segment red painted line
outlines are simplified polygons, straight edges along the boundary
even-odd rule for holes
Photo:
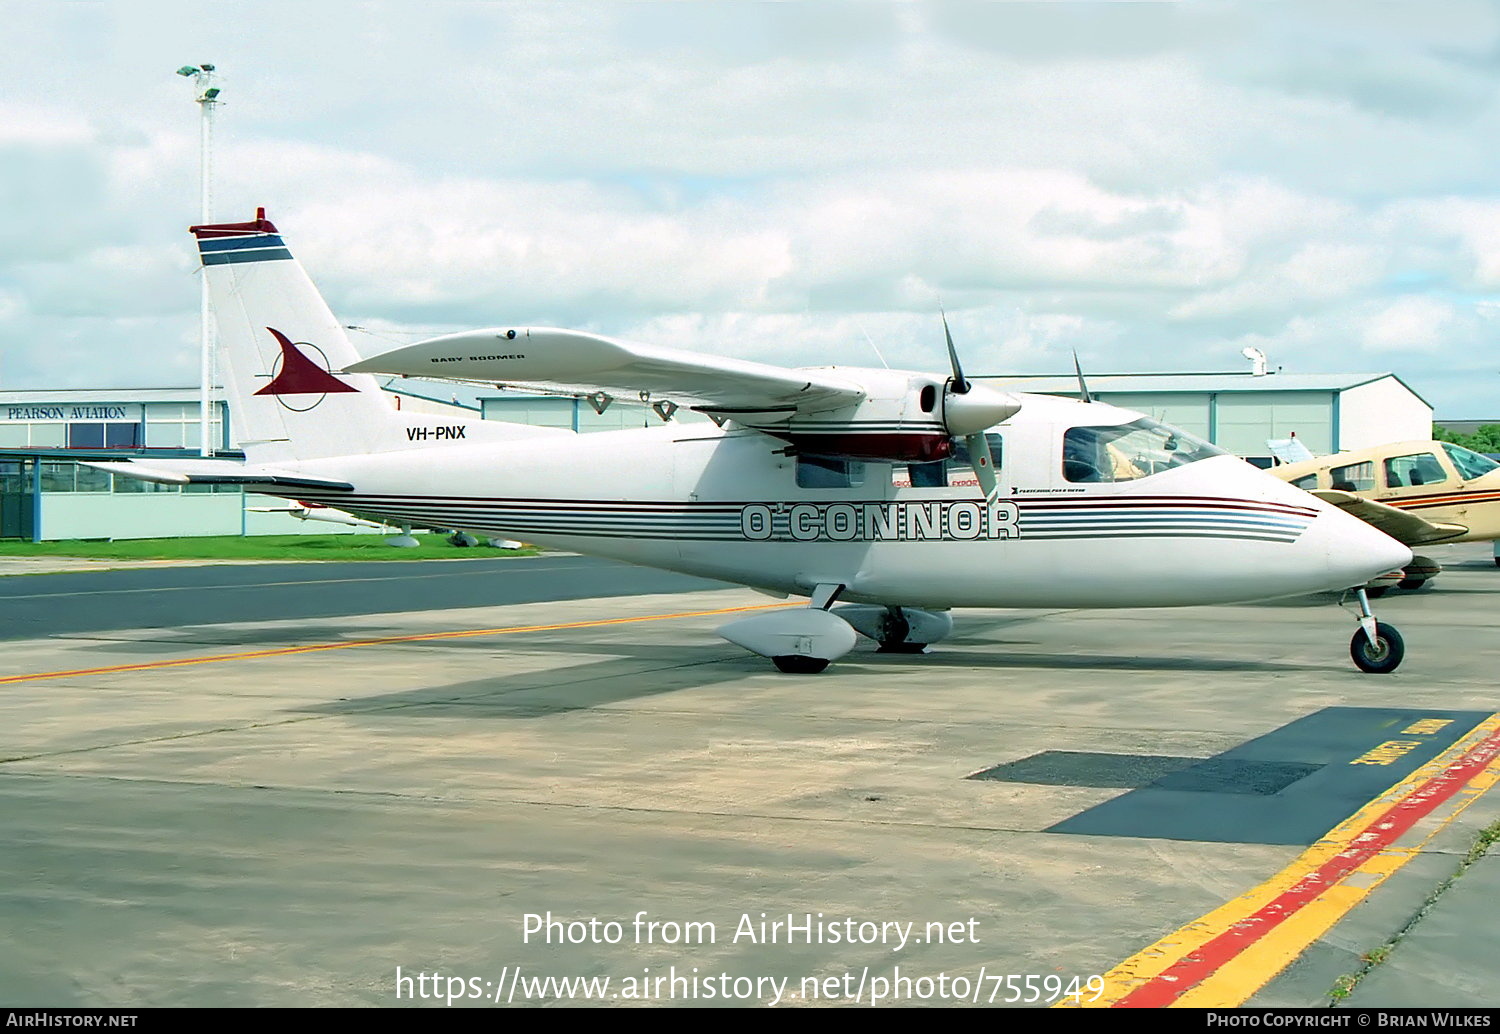
[[[1156,1008],[1167,1007],[1382,850],[1486,768],[1500,753],[1500,729],[1444,770],[1392,806],[1357,835],[1344,850],[1255,913],[1190,954],[1114,1003],[1114,1008]]]

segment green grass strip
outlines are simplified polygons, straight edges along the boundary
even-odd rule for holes
[[[455,547],[442,535],[417,535],[418,547],[400,548],[389,545],[384,534],[332,534],[326,535],[256,536],[216,536],[119,540],[64,540],[35,543],[0,539],[0,557],[65,557],[112,560],[242,559],[247,560],[402,561],[429,559],[471,559],[536,555],[537,549],[503,550],[483,544],[470,547]]]

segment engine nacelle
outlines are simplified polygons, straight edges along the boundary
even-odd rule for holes
[[[739,619],[718,628],[717,633],[730,642],[752,652],[777,661],[782,670],[810,672],[818,670],[852,650],[856,642],[855,630],[838,616],[821,609],[809,607],[785,610]],[[799,659],[807,663],[800,665],[783,664],[785,659]]]

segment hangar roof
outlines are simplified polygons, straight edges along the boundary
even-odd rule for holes
[[[0,390],[0,405],[44,405],[51,402],[66,403],[185,403],[196,404],[199,400],[199,387],[149,388],[27,389]],[[401,378],[390,378],[381,386],[387,393],[414,397],[476,411],[480,409],[475,386]],[[229,404],[223,386],[214,388],[214,401],[223,404]]]
[[[195,403],[199,400],[199,389],[195,387],[169,388],[143,388],[40,389],[22,389],[0,390],[0,405],[45,404],[52,401],[81,403],[168,402]],[[215,401],[224,401],[222,387],[215,390]]]
[[[1303,374],[1269,373],[1258,377],[1248,372],[1160,373],[1112,373],[1096,374],[1084,372],[1091,393],[1221,393],[1298,391],[1340,392],[1387,378],[1394,379],[1420,400],[1419,395],[1393,373],[1315,373]],[[1072,373],[1064,375],[1026,376],[978,375],[975,379],[1022,391],[1044,394],[1079,394],[1077,375]]]

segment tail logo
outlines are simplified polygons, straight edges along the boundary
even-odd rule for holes
[[[359,390],[333,377],[325,352],[309,342],[293,342],[279,330],[267,327],[280,346],[280,353],[271,370],[272,381],[253,394],[273,396],[285,408],[294,412],[305,412],[317,407],[328,394],[354,392]],[[317,396],[304,404],[294,404],[288,400],[288,396],[303,396],[299,403],[304,402],[306,396]]]

